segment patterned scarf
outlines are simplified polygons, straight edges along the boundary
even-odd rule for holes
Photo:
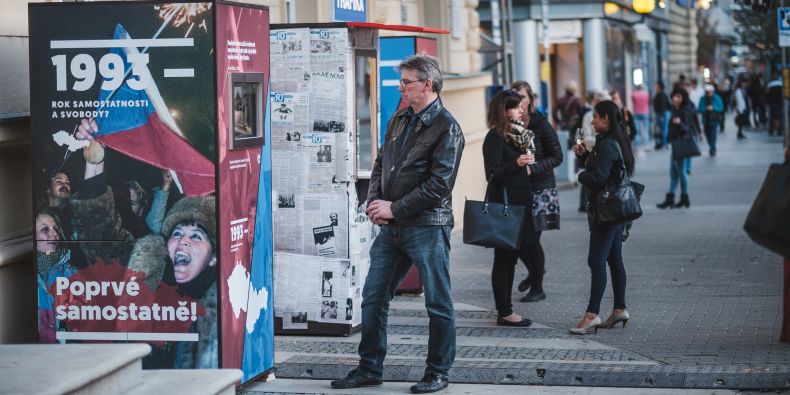
[[[511,127],[506,134],[509,140],[518,150],[522,154],[530,150],[534,153],[535,149],[534,142],[535,133],[526,128],[522,121],[513,119],[510,120]]]

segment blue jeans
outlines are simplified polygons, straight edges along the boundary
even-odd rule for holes
[[[635,146],[645,145],[649,144],[650,133],[649,131],[650,129],[649,114],[634,114],[635,124],[637,129],[636,133],[635,142]]]
[[[708,140],[709,148],[709,154],[714,157],[716,153],[716,144],[719,126],[719,122],[707,122],[704,126],[706,138]]]
[[[668,110],[663,113],[656,113],[656,122],[661,134],[660,139],[662,147],[667,145],[667,140],[669,123],[671,115],[671,112]]]
[[[606,268],[607,262],[611,272],[614,297],[614,309],[626,309],[625,298],[626,277],[622,257],[622,237],[625,225],[621,224],[611,225],[592,224],[590,232],[590,240],[588,258],[588,265],[591,271],[591,284],[590,297],[586,311],[598,315],[600,311],[600,305],[606,286]]]
[[[677,190],[678,182],[680,183],[681,193],[686,194],[688,193],[688,176],[687,172],[690,167],[690,158],[676,160],[670,156],[670,187],[669,192],[674,194]]]
[[[397,287],[402,282],[413,263],[417,267],[424,289],[425,303],[429,318],[429,339],[425,373],[432,372],[446,375],[454,360],[456,348],[455,315],[451,294],[449,259],[451,226],[411,226],[383,225],[380,233],[374,241],[370,254],[370,267],[363,290],[361,341],[358,350],[360,357],[360,373],[369,378],[381,378],[383,374],[383,364],[387,349],[387,321],[389,305]]]

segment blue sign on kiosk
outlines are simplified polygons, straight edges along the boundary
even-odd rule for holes
[[[334,21],[355,22],[366,22],[366,0],[334,0]]]

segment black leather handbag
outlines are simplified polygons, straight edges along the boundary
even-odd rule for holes
[[[749,237],[758,244],[786,258],[790,258],[790,162],[786,161],[781,164],[776,163],[771,165],[761,188],[746,218],[744,229]]]
[[[523,231],[523,222],[528,211],[528,207],[509,205],[507,189],[503,187],[504,203],[497,203],[489,202],[487,193],[484,201],[465,200],[464,213],[463,243],[492,248],[511,250],[520,250]]]
[[[625,165],[622,159],[622,153],[620,152],[622,171],[622,177],[620,181],[617,185],[607,185],[596,193],[595,222],[606,225],[613,224],[619,224],[631,222],[642,216],[642,211],[640,203],[641,195],[644,189],[643,185],[630,180],[626,173]],[[618,144],[618,151],[621,149]]]
[[[689,136],[671,141],[672,153],[672,157],[677,160],[684,159],[690,157],[700,156],[701,152],[698,144],[695,137],[689,135]]]

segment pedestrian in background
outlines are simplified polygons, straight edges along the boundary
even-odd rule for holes
[[[531,208],[537,234],[537,242],[534,255],[536,259],[544,262],[536,262],[535,267],[544,267],[545,257],[540,241],[542,231],[560,229],[560,202],[553,169],[557,167],[563,162],[563,150],[556,132],[546,118],[539,114],[535,109],[534,94],[529,84],[524,81],[517,81],[511,86],[524,98],[521,103],[523,112],[522,119],[527,129],[534,133],[534,152],[535,162],[528,165],[530,169],[530,181],[533,194],[533,199]],[[530,291],[521,298],[521,302],[535,302],[547,298],[542,286],[545,269],[540,273],[529,272],[527,277],[519,283],[518,288],[519,292]],[[524,262],[528,270],[530,265]]]
[[[761,74],[755,74],[752,78],[747,92],[750,99],[753,118],[755,127],[765,125],[766,121],[765,90],[763,80]]]
[[[648,92],[644,88],[641,84],[637,85],[631,96],[633,108],[633,115],[636,127],[636,133],[635,146],[644,150],[653,149],[649,147],[650,131],[650,97]]]
[[[656,137],[655,150],[662,149],[667,143],[667,137],[669,124],[671,103],[665,91],[664,83],[660,81],[655,84],[655,90],[656,92],[652,100],[652,104],[655,116],[656,123],[656,127],[658,134]]]
[[[690,138],[696,134],[694,127],[694,120],[697,115],[692,105],[690,104],[687,91],[684,89],[674,89],[672,93],[672,105],[669,135],[668,139],[670,143],[674,140],[685,138]],[[688,177],[687,166],[689,162],[686,158],[675,158],[674,153],[670,155],[670,187],[663,202],[656,205],[659,209],[686,207],[690,206],[688,191]],[[674,201],[675,194],[679,182],[681,190],[681,198],[676,205]]]
[[[708,83],[705,87],[705,95],[700,101],[697,108],[697,112],[701,114],[704,128],[704,132],[709,145],[709,153],[711,157],[716,156],[716,146],[718,130],[724,118],[723,111],[723,103],[721,98],[715,91],[715,87]]]
[[[588,221],[590,229],[590,238],[588,256],[588,263],[591,273],[591,285],[588,305],[583,316],[576,326],[569,329],[571,334],[584,335],[591,329],[601,327],[610,328],[620,322],[625,326],[630,317],[626,309],[625,298],[626,277],[622,257],[622,246],[625,224],[598,224],[595,219],[596,199],[590,199],[590,208],[588,212]],[[613,101],[603,101],[594,106],[592,123],[597,134],[595,146],[591,153],[580,144],[574,146],[574,151],[585,163],[585,170],[578,175],[579,182],[588,187],[593,197],[607,186],[618,184],[624,175],[632,176],[634,169],[634,159],[630,143],[623,129],[623,122],[620,109]],[[606,287],[606,265],[610,268],[614,298],[613,310],[606,321],[602,323],[599,313],[601,300]]]
[[[695,109],[699,103],[700,99],[705,95],[704,90],[701,84],[699,84],[697,78],[692,78],[690,87],[688,91],[689,95],[689,100]]]
[[[569,131],[576,122],[583,105],[583,104],[580,98],[576,96],[578,90],[578,86],[576,82],[572,80],[567,82],[565,89],[565,95],[557,100],[557,104],[553,111],[553,116],[558,129]]]
[[[734,95],[735,99],[736,120],[736,125],[738,129],[737,136],[739,140],[745,139],[745,135],[743,133],[743,128],[750,125],[749,116],[749,106],[748,106],[746,90],[748,87],[748,81],[744,79],[739,79],[736,83]]]
[[[532,171],[530,164],[535,163],[534,148],[530,147],[536,136],[532,131],[525,129],[521,119],[523,115],[522,102],[526,99],[513,88],[499,92],[488,105],[487,123],[490,128],[483,143],[484,170],[488,181],[486,195],[491,202],[504,203],[504,189],[507,193],[510,204],[531,207],[533,200],[533,191],[530,178]],[[516,251],[495,248],[491,279],[493,293],[498,316],[496,323],[500,326],[511,326],[524,327],[529,326],[532,322],[513,311],[511,297],[514,280],[515,266],[519,258],[526,264],[532,277],[542,280],[544,258],[532,217],[527,215],[522,224],[522,237],[520,249]]]
[[[370,266],[363,291],[361,337],[358,351],[360,358],[359,365],[344,378],[330,382],[334,389],[343,389],[381,385],[387,346],[387,321],[389,305],[397,287],[405,277],[413,263],[417,267],[425,292],[425,301],[430,327],[425,371],[422,379],[409,389],[415,393],[427,393],[439,391],[449,385],[448,372],[454,362],[456,346],[455,313],[451,295],[449,257],[451,232],[453,224],[452,193],[464,145],[464,135],[458,123],[443,105],[439,95],[442,89],[443,79],[437,59],[426,55],[415,55],[400,63],[399,93],[408,106],[394,114],[387,127],[385,143],[377,155],[371,175],[366,213],[373,224],[382,225],[370,251]]]
[[[631,111],[627,108],[622,100],[618,91],[616,90],[611,90],[609,93],[613,102],[617,105],[620,110],[621,114],[621,119],[623,120],[623,124],[625,128],[624,133],[633,144],[637,134],[637,130],[636,125],[634,121],[634,117]]]
[[[783,100],[782,93],[783,87],[783,83],[780,75],[777,74],[773,80],[766,85],[766,95],[765,99],[769,112],[769,125],[768,132],[769,136],[773,135],[775,130],[777,135],[782,136],[782,120],[783,110],[782,106]]]

